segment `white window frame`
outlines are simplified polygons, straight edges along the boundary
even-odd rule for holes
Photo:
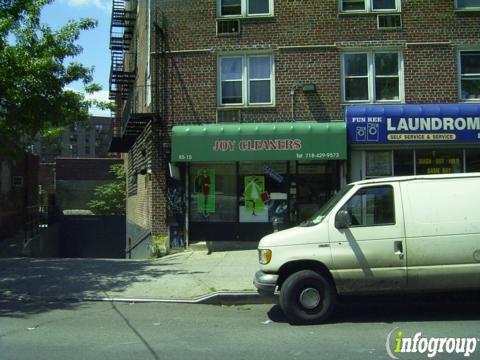
[[[350,50],[342,52],[341,57],[341,81],[342,101],[347,104],[358,103],[376,103],[387,104],[391,103],[396,104],[404,102],[404,69],[403,52],[397,49],[383,49],[367,50]],[[394,53],[398,54],[398,66],[399,88],[399,100],[377,100],[376,96],[375,79],[376,81],[375,66],[375,55],[380,53]],[[346,76],[344,56],[348,54],[367,54],[367,64],[368,70],[367,74],[368,78],[368,100],[346,100]]]
[[[263,17],[272,17],[274,14],[274,0],[268,0],[269,2],[269,13],[265,13],[251,14],[248,13],[249,3],[251,1],[256,1],[254,0],[240,0],[241,2],[241,12],[240,14],[230,15],[223,15],[221,14],[221,10],[222,0],[217,0],[217,17],[220,18],[230,18]]]
[[[275,63],[273,54],[270,52],[263,53],[258,51],[254,53],[224,53],[219,55],[217,59],[217,104],[219,108],[228,108],[251,107],[275,107]],[[250,83],[251,81],[249,73],[249,58],[254,57],[270,57],[270,103],[250,103]],[[222,104],[222,69],[221,62],[223,58],[242,58],[242,102],[233,104]],[[266,79],[252,79],[255,80],[268,80]]]
[[[458,93],[459,99],[464,102],[478,102],[480,101],[480,97],[476,98],[463,98],[462,93],[462,76],[461,63],[462,65],[461,55],[462,53],[475,51],[476,52],[480,52],[480,48],[467,48],[463,49],[459,49],[457,53],[457,73]],[[470,76],[474,76],[480,78],[480,74],[470,74]]]
[[[458,0],[454,0],[454,2],[455,10],[462,11],[480,11],[480,2],[478,6],[463,7],[459,7],[458,4]]]
[[[343,8],[343,4],[344,0],[339,0],[338,4],[340,13],[352,14],[359,13],[397,13],[401,12],[401,0],[395,0],[396,5],[395,9],[383,9],[385,10],[379,9],[377,10],[373,9],[373,0],[364,0],[364,9],[360,10],[344,10]]]

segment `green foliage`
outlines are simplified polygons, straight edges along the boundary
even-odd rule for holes
[[[43,6],[52,2],[52,0],[0,0],[0,137],[5,145],[8,141],[26,146],[35,135],[51,129],[67,126],[76,122],[82,122],[88,119],[89,106],[98,105],[103,108],[111,106],[109,104],[86,99],[84,94],[66,88],[73,82],[80,81],[85,85],[87,92],[98,91],[100,86],[92,83],[93,68],[89,68],[71,60],[82,52],[82,48],[76,43],[81,32],[94,28],[98,23],[93,19],[84,19],[77,21],[70,21],[58,30],[54,30],[48,26],[40,23],[40,13]]]
[[[105,215],[121,215],[125,214],[126,196],[126,178],[124,166],[120,164],[118,165],[112,165],[110,168],[110,172],[114,174],[117,180],[109,184],[101,185],[96,188],[92,199],[88,204],[89,208],[94,214]]]
[[[151,254],[151,258],[159,258],[165,255],[166,255],[167,251],[166,244],[167,244],[169,240],[169,236],[166,234],[162,235],[160,235],[152,236]]]

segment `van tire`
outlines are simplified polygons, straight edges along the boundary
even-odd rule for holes
[[[337,298],[336,290],[330,279],[312,270],[303,270],[294,273],[287,278],[281,287],[279,299],[281,308],[289,321],[293,324],[301,324],[322,323],[330,316],[336,306]]]

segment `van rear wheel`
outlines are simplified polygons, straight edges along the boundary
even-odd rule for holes
[[[290,322],[296,324],[322,323],[332,314],[336,304],[337,296],[334,286],[329,279],[322,275],[311,270],[302,270],[291,275],[286,279],[281,288],[280,293],[280,305],[285,315]]]

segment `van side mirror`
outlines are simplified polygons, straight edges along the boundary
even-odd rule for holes
[[[350,215],[347,210],[341,210],[339,211],[338,211],[335,217],[335,226],[338,230],[339,229],[347,228],[351,226],[351,219]]]

